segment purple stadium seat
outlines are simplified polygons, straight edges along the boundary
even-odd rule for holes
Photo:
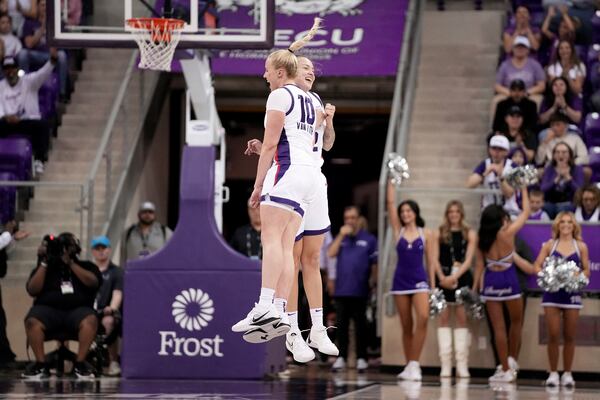
[[[4,224],[8,221],[14,218],[15,215],[16,187],[0,186],[0,223]],[[7,172],[0,172],[0,181],[12,181],[18,179],[13,173]]]
[[[50,76],[44,83],[40,89],[38,95],[39,104],[41,115],[43,119],[50,119],[54,117],[56,113],[56,103],[58,100],[60,88],[59,86],[58,73],[54,71]]]
[[[600,147],[591,147],[588,149],[589,153],[589,164],[592,169],[592,178],[591,178],[593,182],[600,182]]]
[[[20,180],[27,180],[31,178],[32,150],[32,146],[28,139],[24,138],[17,138],[13,137],[9,138],[0,139],[0,172],[9,172],[15,175]]]

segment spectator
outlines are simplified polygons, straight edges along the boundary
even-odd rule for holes
[[[600,222],[600,188],[596,185],[587,185],[577,191],[575,195],[575,202],[576,206],[575,217],[578,222]]]
[[[18,37],[22,37],[22,29],[24,24],[25,18],[35,18],[37,14],[37,10],[38,0],[8,0],[7,3],[8,3],[7,12],[11,16],[13,23],[13,28],[15,33]]]
[[[29,232],[19,231],[16,221],[12,220],[4,224],[4,229],[0,235],[0,278],[5,278],[7,271],[7,248],[13,243],[29,236]],[[1,292],[1,286],[0,288],[0,368],[3,368],[14,361],[16,356],[11,349],[6,332],[7,321],[5,312],[3,306]]]
[[[38,71],[19,77],[19,71],[16,62],[11,58],[4,59],[3,70],[6,79],[0,81],[0,136],[11,134],[21,134],[28,135],[32,144],[35,159],[34,168],[37,173],[43,173],[49,146],[49,127],[47,121],[41,118],[39,107],[38,93],[39,89],[50,75],[56,62],[56,53],[51,51],[52,56],[48,62]]]
[[[562,77],[566,78],[569,87],[574,94],[578,95],[582,93],[584,83],[586,76],[586,66],[579,58],[571,41],[564,40],[560,40],[551,60],[551,65],[548,66],[548,80],[552,81],[554,78],[562,76]]]
[[[98,323],[93,305],[102,277],[97,267],[91,262],[77,259],[81,249],[75,236],[69,233],[62,233],[58,237],[46,236],[38,252],[39,256],[38,264],[31,274],[26,285],[27,292],[36,300],[25,318],[25,328],[28,342],[35,356],[35,362],[28,365],[22,376],[27,379],[38,379],[50,376],[45,362],[44,343],[46,337],[58,334],[65,334],[78,337],[79,346],[74,367],[74,374],[81,379],[94,378],[94,372],[85,360],[89,349],[96,335]]]
[[[513,147],[508,154],[508,158],[512,161],[515,166],[523,166],[528,164],[527,156],[526,152],[524,148],[520,146],[516,146],[518,147]]]
[[[163,247],[172,235],[172,231],[166,226],[155,220],[156,207],[152,202],[146,201],[141,204],[138,213],[138,222],[132,225],[125,231],[121,249],[121,265],[126,265],[127,261],[141,258],[147,256]]]
[[[569,118],[564,114],[559,112],[554,114],[550,119],[550,127],[546,136],[540,142],[536,156],[536,165],[543,166],[552,160],[552,152],[556,144],[560,142],[565,142],[570,148],[575,156],[574,161],[576,165],[588,165],[589,159],[588,150],[580,136],[576,134],[568,132],[568,128]]]
[[[541,38],[541,33],[539,28],[531,26],[530,21],[531,18],[529,9],[524,5],[520,5],[516,7],[514,16],[515,18],[515,24],[505,28],[503,35],[503,46],[505,53],[509,54],[513,47],[516,37],[526,37],[530,42],[532,51],[536,51],[540,48]]]
[[[105,343],[108,345],[109,365],[107,373],[108,376],[118,376],[122,372],[118,360],[118,343],[117,338],[121,328],[121,310],[123,295],[123,278],[122,269],[111,262],[111,257],[112,253],[110,240],[105,236],[100,236],[93,239],[91,243],[92,254],[94,261],[102,276],[102,282],[98,291],[95,302],[95,310],[101,317],[100,323],[106,337]]]
[[[508,138],[511,148],[519,147],[525,151],[526,155],[526,163],[533,160],[534,158],[537,147],[537,138],[535,134],[526,130],[524,126],[524,119],[520,106],[512,106],[507,112],[505,118],[506,126],[506,130],[502,131],[501,133]]]
[[[488,189],[500,189],[502,194],[486,194],[482,196],[482,209],[491,204],[495,204],[504,205],[504,209],[510,214],[513,215],[520,212],[517,202],[514,189],[501,178],[503,174],[511,170],[515,166],[507,157],[509,150],[509,141],[505,136],[499,135],[491,136],[489,143],[488,151],[489,157],[484,160],[474,169],[473,173],[468,179],[466,185],[469,188],[475,188],[481,185]]]
[[[526,86],[524,81],[520,79],[516,79],[511,81],[509,89],[509,97],[499,102],[496,108],[494,115],[493,127],[492,128],[493,132],[505,132],[507,128],[507,124],[505,118],[509,109],[515,106],[519,107],[523,116],[523,129],[533,132],[536,128],[538,118],[537,107],[536,103],[526,97]]]
[[[544,209],[544,192],[538,189],[534,189],[529,192],[531,212],[528,219],[531,220],[546,221],[550,221],[550,218]]]
[[[553,54],[558,46],[559,41],[564,40],[575,42],[577,23],[569,15],[567,6],[563,6],[559,7],[560,16],[558,14],[555,6],[550,6],[542,26],[542,33],[546,39],[551,42],[550,50],[550,54]],[[557,18],[560,18],[557,35],[551,29],[552,19]]]
[[[582,100],[580,96],[573,93],[570,89],[567,79],[561,75],[553,79],[550,84],[550,89],[544,99],[541,106],[539,120],[540,124],[546,126],[550,120],[551,116],[559,112],[568,117],[568,123],[580,124],[582,116]],[[539,139],[544,140],[543,137]]]
[[[553,149],[552,161],[544,170],[540,185],[546,201],[544,208],[550,218],[554,218],[558,212],[565,211],[574,211],[573,201],[575,193],[584,183],[584,175],[582,167],[574,164],[574,155],[572,150],[566,142],[558,142]]]
[[[15,36],[12,31],[12,20],[9,14],[0,14],[0,38],[4,45],[4,57],[16,58],[22,49],[22,44],[18,37]]]
[[[494,107],[500,101],[510,95],[510,91],[509,87],[511,82],[517,79],[521,79],[525,83],[527,96],[539,105],[542,99],[542,94],[545,88],[545,74],[541,65],[534,59],[529,57],[530,43],[526,37],[519,36],[513,41],[512,57],[504,61],[500,66],[496,75],[496,79],[495,90],[497,94],[493,103]]]
[[[328,257],[337,257],[336,276],[334,281],[329,284],[334,288],[334,298],[336,306],[339,355],[332,367],[335,371],[345,369],[348,354],[349,334],[349,323],[352,318],[355,326],[357,369],[361,370],[367,368],[366,313],[369,291],[376,281],[377,265],[377,239],[365,230],[359,229],[358,224],[360,214],[357,206],[348,206],[344,211],[344,224],[330,246],[328,252]]]
[[[36,69],[48,61],[51,55],[50,50],[46,42],[46,0],[39,0],[37,15],[35,19],[29,18],[25,21],[23,28],[23,40],[24,46],[23,50],[19,53],[18,62],[21,68],[27,72]],[[66,53],[62,50],[57,50],[54,54],[58,64],[58,68],[60,89],[60,102],[67,102],[67,87],[68,69]]]
[[[252,259],[261,260],[262,258],[261,229],[261,225],[260,212],[259,208],[255,208],[251,207],[249,201],[247,204],[247,210],[250,223],[236,229],[230,243],[233,249],[242,254]]]

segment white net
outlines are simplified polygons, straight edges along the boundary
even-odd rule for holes
[[[139,68],[146,69],[166,71],[170,71],[174,52],[180,39],[180,35],[184,25],[184,21],[164,18],[138,18],[127,21],[140,50],[140,57]]]

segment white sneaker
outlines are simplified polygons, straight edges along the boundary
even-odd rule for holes
[[[43,174],[44,172],[44,166],[43,162],[39,160],[35,160],[33,164],[33,167],[36,174]]]
[[[356,368],[358,371],[359,372],[363,372],[368,369],[368,364],[366,360],[362,358],[358,358],[360,359],[357,359]]]
[[[250,343],[264,343],[274,338],[287,334],[292,326],[286,313],[279,314],[280,320],[274,323],[269,323],[265,325],[251,329],[243,334],[243,339]]]
[[[560,378],[558,373],[555,371],[551,372],[550,372],[549,376],[546,380],[544,385],[554,387],[559,386],[560,382]]]
[[[332,366],[332,370],[337,371],[343,370],[346,368],[346,364],[344,358],[342,357],[338,357]]]
[[[117,376],[119,376],[121,373],[121,369],[119,363],[116,361],[111,361],[108,368],[107,373],[107,375],[112,377]]]
[[[299,330],[295,329],[289,331],[286,335],[286,347],[289,352],[293,354],[293,359],[297,362],[303,363],[307,363],[315,358],[315,353],[307,344],[304,340]]]
[[[509,356],[508,358],[508,362],[509,368],[516,372],[518,372],[520,368],[517,362],[513,357]]]
[[[246,332],[255,328],[265,326],[263,325],[278,323],[281,319],[280,315],[273,304],[267,305],[262,305],[255,303],[254,308],[248,313],[246,317],[235,324],[231,328],[233,332]]]
[[[510,369],[504,372],[501,367],[500,369],[496,369],[496,372],[489,378],[489,382],[509,383],[514,381],[515,379],[515,375],[514,370]]]
[[[560,382],[562,386],[567,387],[573,387],[575,386],[575,382],[571,373],[572,372],[564,372],[561,377]]]
[[[421,369],[418,363],[413,361],[410,361],[403,370],[396,378],[409,381],[422,381],[422,376]]]
[[[339,351],[333,342],[329,338],[325,327],[315,328],[317,327],[312,327],[310,331],[309,335],[307,339],[307,344],[311,347],[326,355],[335,356],[339,356]]]

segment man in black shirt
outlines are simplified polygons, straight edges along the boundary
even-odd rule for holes
[[[104,236],[98,236],[92,240],[91,245],[94,262],[98,267],[102,275],[102,282],[97,294],[94,307],[99,315],[101,315],[101,328],[106,336],[105,342],[108,346],[108,353],[110,361],[107,373],[108,376],[118,376],[122,372],[118,360],[118,346],[117,340],[118,334],[121,328],[121,308],[123,296],[123,270],[111,262],[111,243],[108,237]]]
[[[238,252],[245,255],[250,258],[258,260],[262,259],[261,228],[260,212],[258,208],[251,208],[248,202],[248,214],[250,223],[241,227],[237,228],[231,240],[230,245]]]
[[[510,96],[504,100],[500,101],[497,105],[494,116],[493,125],[492,129],[493,133],[500,132],[506,132],[508,128],[505,118],[509,110],[514,106],[518,106],[521,111],[523,118],[523,129],[530,132],[537,132],[536,128],[538,117],[537,106],[535,102],[527,98],[526,86],[523,80],[519,79],[515,79],[511,83],[509,88],[510,92]]]
[[[102,281],[102,276],[94,263],[77,259],[81,250],[77,238],[71,233],[62,233],[58,237],[46,236],[39,250],[38,264],[31,274],[26,285],[27,291],[35,300],[25,319],[26,336],[36,360],[26,368],[23,377],[29,379],[40,379],[48,376],[48,367],[45,362],[44,343],[46,336],[58,333],[65,333],[78,336],[79,347],[74,366],[74,373],[79,378],[94,378],[94,373],[85,361],[90,346],[96,336],[98,321],[93,307],[97,291]]]

